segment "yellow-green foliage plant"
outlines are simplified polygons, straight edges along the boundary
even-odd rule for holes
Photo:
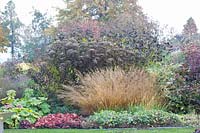
[[[78,106],[84,114],[89,114],[105,109],[111,109],[122,108],[124,109],[131,105],[141,105],[145,107],[149,107],[153,106],[157,103],[158,95],[156,89],[155,82],[156,82],[154,77],[150,75],[142,69],[134,68],[128,71],[125,71],[118,67],[114,69],[110,68],[95,71],[87,74],[81,77],[80,75],[81,85],[73,87],[71,86],[64,86],[64,90],[60,92],[60,98],[64,98],[65,102],[70,102],[74,105]]]

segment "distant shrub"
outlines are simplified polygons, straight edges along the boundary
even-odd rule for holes
[[[155,78],[150,75],[143,70],[134,68],[127,72],[120,68],[109,68],[107,69],[103,69],[87,74],[84,76],[80,76],[81,85],[73,87],[69,86],[65,86],[63,91],[60,91],[59,97],[64,99],[66,102],[71,101],[71,104],[76,105],[81,109],[83,114],[89,114],[99,110],[106,109],[126,108],[130,105],[138,105],[151,106],[157,104],[158,94],[155,87]]]
[[[9,90],[14,90],[16,91],[16,95],[17,97],[21,97],[25,88],[29,88],[30,87],[29,84],[31,82],[31,78],[30,77],[25,74],[27,74],[27,70],[29,65],[24,63],[21,63],[17,61],[12,61],[14,62],[5,62],[1,65],[0,66],[0,99],[1,99],[6,96],[6,92]]]
[[[21,74],[16,77],[18,78],[13,78],[9,76],[7,76],[7,75],[1,78],[0,79],[0,99],[1,99],[6,96],[7,91],[10,90],[15,90],[16,92],[16,96],[18,97],[22,97],[23,91],[26,90],[24,89],[28,87],[28,84],[31,79],[25,75]]]

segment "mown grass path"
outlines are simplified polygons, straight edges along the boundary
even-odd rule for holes
[[[193,133],[195,129],[193,128],[171,128],[167,129],[154,129],[144,130],[128,129],[115,129],[111,130],[111,129],[100,130],[90,129],[92,130],[80,129],[37,129],[33,130],[19,129],[10,129],[5,130],[5,133]]]

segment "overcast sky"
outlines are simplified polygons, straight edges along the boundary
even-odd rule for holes
[[[139,0],[140,5],[142,6],[145,13],[154,18],[154,20],[160,21],[159,22],[163,25],[163,24],[167,24],[171,27],[175,27],[174,28],[177,32],[181,32],[184,25],[189,17],[193,17],[196,23],[200,30],[200,0]]]
[[[169,25],[170,27],[174,27],[176,31],[180,32],[187,19],[190,17],[194,18],[199,28],[200,26],[200,13],[199,15],[200,10],[199,5],[200,7],[200,0],[139,0],[139,4],[143,7],[144,12],[146,13],[155,20],[157,20],[162,25]],[[17,12],[20,19],[26,24],[27,24],[31,22],[31,16],[28,14],[32,11],[33,7],[42,11],[43,12],[47,12],[52,16],[56,14],[56,8],[54,7],[64,7],[64,4],[62,0],[12,0],[15,2],[16,6],[16,12]],[[0,0],[0,7],[1,11],[3,9],[5,5],[9,0]]]
[[[183,26],[186,22],[186,21],[189,17],[193,17],[195,19],[196,23],[200,30],[200,0],[139,0],[139,5],[141,5],[143,9],[144,12],[148,14],[153,20],[157,21],[162,25],[167,25],[174,28],[176,32],[181,32]],[[56,13],[56,7],[61,7],[59,8],[65,7],[65,6],[62,0],[12,0],[15,2],[16,6],[16,11],[20,19],[23,23],[27,25],[31,22],[31,17],[29,13],[33,10],[33,7],[42,11],[43,12],[47,12],[53,17]],[[3,10],[5,5],[9,0],[0,0],[0,10]],[[7,56],[5,53],[4,55],[0,55],[0,62],[1,62],[3,58]]]
[[[25,24],[29,24],[31,23],[31,19],[30,12],[33,11],[33,8],[38,9],[42,12],[45,13],[43,12],[48,12],[49,15],[53,16],[57,13],[56,11],[56,7],[62,7],[60,8],[64,7],[64,4],[62,0],[13,0],[16,6],[16,11],[18,15],[18,16],[23,23]],[[4,8],[4,7],[9,0],[0,0],[0,9],[3,10]]]

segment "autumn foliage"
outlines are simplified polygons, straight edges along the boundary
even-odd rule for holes
[[[7,45],[8,41],[5,36],[5,32],[4,34],[3,29],[0,24],[0,53],[5,52],[6,52],[6,50],[5,46]]]

